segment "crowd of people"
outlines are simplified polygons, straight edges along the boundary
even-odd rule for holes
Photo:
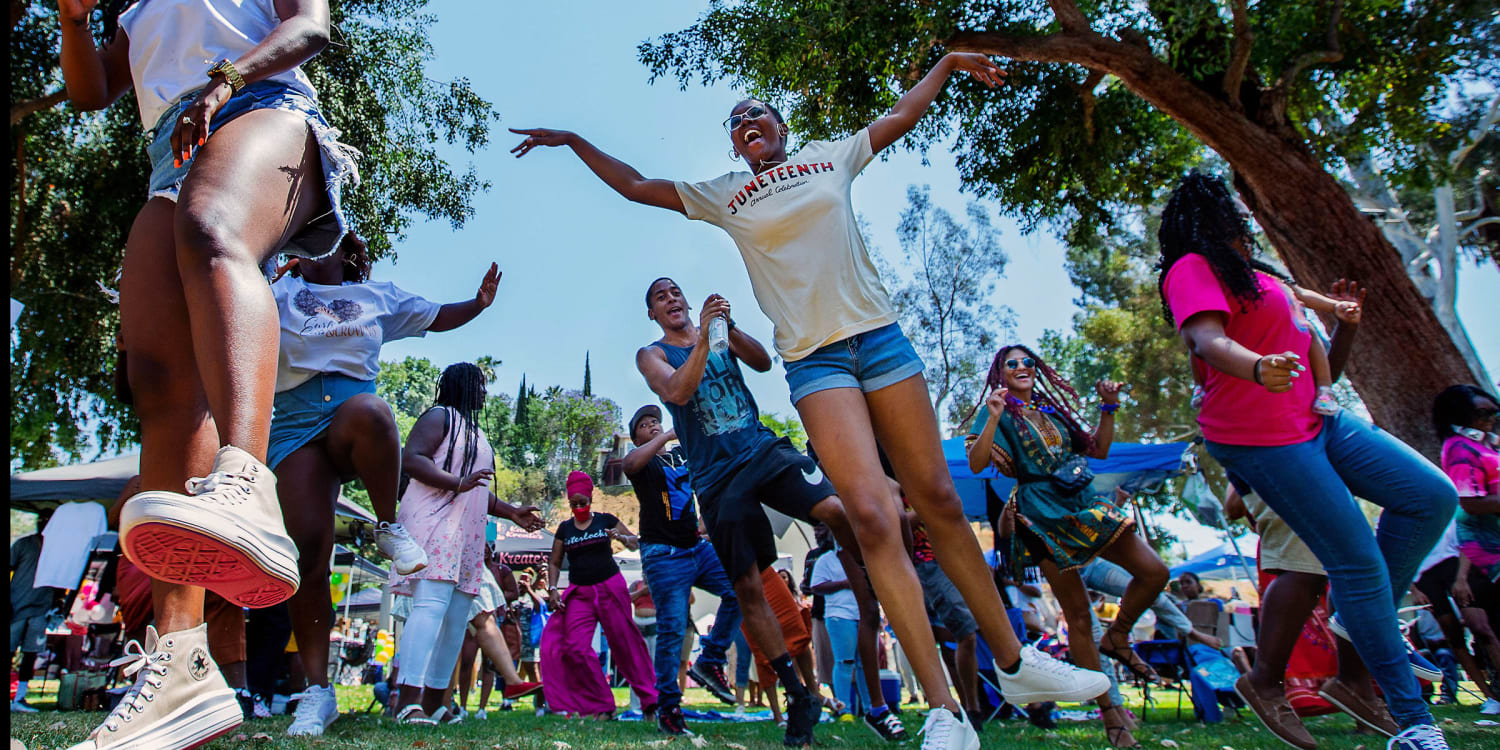
[[[1010,343],[996,351],[968,441],[970,467],[1015,477],[988,562],[950,478],[921,362],[862,241],[849,187],[866,165],[917,125],[950,78],[961,73],[995,87],[1005,74],[984,54],[948,53],[882,117],[841,140],[789,145],[789,129],[771,102],[743,99],[723,123],[741,169],[701,183],[648,178],[573,132],[524,128],[514,154],[565,146],[622,197],[721,227],[739,248],[810,445],[806,454],[764,426],[740,366],[769,372],[773,352],[734,322],[729,300],[710,293],[697,312],[670,276],[649,282],[643,302],[660,336],[638,349],[636,369],[665,407],[642,406],[626,425],[635,448],[623,461],[640,503],[640,532],[593,506],[593,478],[573,471],[547,566],[517,575],[485,549],[489,517],[540,530],[543,511],[509,504],[489,490],[496,457],[476,418],[486,399],[485,373],[471,362],[445,368],[432,406],[402,438],[374,386],[382,343],[465,326],[494,302],[501,273],[492,263],[472,299],[441,305],[370,278],[370,260],[340,206],[358,182],[357,153],[340,142],[301,66],[329,41],[326,0],[208,0],[187,4],[111,0],[103,10],[103,45],[95,45],[92,0],[61,0],[62,66],[70,102],[82,109],[104,108],[134,88],[153,166],[146,201],[129,232],[120,287],[122,362],[141,433],[141,475],[116,508],[121,543],[120,582],[131,577],[141,634],[125,651],[132,687],[78,748],[187,748],[224,734],[245,720],[241,697],[269,679],[249,655],[293,641],[305,681],[288,734],[319,736],[341,715],[329,676],[332,604],[326,586],[339,487],[357,478],[368,489],[402,627],[385,691],[395,722],[432,726],[462,720],[481,651],[482,704],[498,678],[508,700],[535,693],[552,713],[610,718],[618,711],[596,647],[595,633],[644,714],[669,736],[690,732],[681,702],[687,677],[733,705],[751,663],[791,747],[811,745],[828,708],[893,742],[910,736],[879,680],[887,633],[925,706],[923,748],[978,749],[991,690],[1035,722],[1049,722],[1052,703],[1094,701],[1110,746],[1139,746],[1112,674],[1154,684],[1163,679],[1131,642],[1143,613],[1210,653],[1225,645],[1196,629],[1164,594],[1169,572],[1118,498],[1096,492],[1088,460],[1109,456],[1123,384],[1098,382],[1096,423],[1073,387],[1028,346]],[[1266,606],[1252,665],[1232,688],[1273,734],[1300,748],[1316,746],[1287,700],[1286,661],[1326,587],[1329,628],[1349,644],[1319,695],[1405,750],[1446,749],[1416,678],[1442,674],[1404,641],[1397,610],[1412,585],[1432,608],[1445,648],[1493,700],[1481,663],[1500,664],[1491,623],[1500,571],[1495,398],[1467,385],[1441,394],[1433,416],[1443,442],[1442,469],[1329,398],[1365,298],[1352,284],[1315,295],[1258,259],[1242,207],[1218,178],[1191,174],[1166,203],[1159,235],[1162,308],[1190,352],[1207,452],[1228,470],[1244,513],[1261,529]],[[798,586],[780,569],[770,510],[816,527],[819,543]],[[1036,631],[1034,570],[1040,570],[1063,613],[1066,642]],[[689,606],[695,587],[720,601],[694,661]],[[615,543],[639,550],[645,586],[629,589],[614,558]],[[1325,347],[1304,310],[1331,312],[1342,324]],[[1107,627],[1100,624],[1091,590],[1119,598]],[[1372,532],[1354,496],[1385,508]],[[12,649],[35,638],[12,622]]]

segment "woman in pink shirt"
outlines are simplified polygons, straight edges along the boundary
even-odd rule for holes
[[[1409,446],[1345,411],[1326,416],[1313,413],[1314,383],[1300,363],[1311,347],[1311,329],[1287,288],[1252,257],[1253,244],[1247,224],[1221,180],[1194,172],[1178,187],[1165,208],[1160,231],[1160,290],[1166,315],[1177,326],[1191,353],[1208,364],[1205,399],[1198,418],[1209,453],[1228,469],[1244,478],[1311,549],[1327,570],[1341,623],[1385,695],[1392,716],[1404,730],[1392,740],[1391,748],[1444,750],[1448,747],[1421,696],[1398,629],[1397,598],[1409,588],[1421,560],[1439,539],[1458,502],[1454,487],[1444,474]],[[1353,496],[1357,495],[1385,508],[1373,535]]]

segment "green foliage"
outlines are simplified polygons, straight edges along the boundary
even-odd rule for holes
[[[119,312],[98,286],[114,286],[131,221],[143,203],[149,168],[132,92],[101,113],[81,113],[67,104],[41,109],[11,125],[11,295],[28,306],[18,323],[10,359],[12,394],[10,453],[12,467],[39,468],[64,457],[79,459],[86,451],[114,449],[136,440],[139,426],[113,393],[112,362]],[[461,172],[438,154],[439,144],[458,145],[471,153],[487,144],[489,129],[498,118],[490,104],[476,95],[466,79],[439,82],[426,74],[435,52],[426,33],[433,21],[425,0],[331,0],[332,31],[330,45],[304,68],[317,88],[325,117],[342,132],[341,140],[361,151],[361,187],[346,191],[344,205],[375,259],[389,255],[418,217],[446,219],[457,228],[473,214],[473,196],[489,186],[470,166]],[[58,20],[54,3],[13,2],[20,15],[11,32],[10,82],[12,107],[37,100],[60,88]]]
[[[808,438],[804,427],[796,416],[789,416],[783,419],[779,414],[768,412],[760,412],[760,422],[778,436],[788,438],[798,451],[805,451]]]
[[[977,402],[990,357],[1014,329],[1014,312],[1007,306],[995,307],[991,302],[997,280],[1003,276],[1008,258],[1000,242],[1000,232],[992,227],[987,209],[973,201],[966,208],[967,223],[961,223],[945,210],[932,204],[928,187],[908,187],[908,203],[896,228],[905,263],[881,269],[905,331],[929,368],[925,376],[936,409],[941,415],[946,407],[949,424],[959,424]]]

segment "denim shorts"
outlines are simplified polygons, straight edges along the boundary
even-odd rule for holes
[[[321,436],[328,428],[338,408],[350,398],[361,393],[376,393],[375,381],[363,381],[337,373],[320,373],[294,388],[275,394],[266,465],[272,469],[293,452]]]
[[[803,359],[785,362],[786,378],[791,390],[791,400],[794,405],[804,397],[818,391],[836,388],[858,388],[865,392],[876,391],[921,373],[925,366],[896,322],[820,347]]]
[[[280,81],[268,80],[250,84],[231,97],[215,115],[210,124],[210,136],[226,123],[247,112],[260,109],[279,109],[297,113],[305,118],[318,143],[330,209],[328,213],[312,220],[289,243],[277,251],[312,258],[321,257],[335,250],[350,227],[341,205],[342,190],[346,182],[358,183],[359,176],[355,160],[359,155],[358,151],[338,141],[339,131],[329,126],[312,98]],[[175,201],[192,164],[192,157],[179,167],[174,165],[171,136],[183,111],[197,99],[200,89],[187,93],[165,111],[147,134],[147,153],[152,165],[147,199],[162,197]]]

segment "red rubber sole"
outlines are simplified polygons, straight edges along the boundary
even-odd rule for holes
[[[251,608],[264,608],[286,601],[297,591],[297,585],[258,566],[249,555],[213,537],[166,523],[144,521],[131,527],[123,540],[124,549],[131,560],[153,578],[173,583],[199,586],[209,589],[235,605]]]

